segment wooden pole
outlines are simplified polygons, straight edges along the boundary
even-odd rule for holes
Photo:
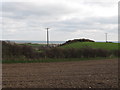
[[[49,46],[49,30],[48,32],[49,28],[45,28],[47,29],[47,46]]]

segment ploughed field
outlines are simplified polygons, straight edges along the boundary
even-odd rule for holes
[[[8,64],[3,64],[2,68],[3,72],[3,83],[2,81],[3,88],[117,88],[118,86],[118,60],[116,59],[106,59],[104,60],[96,60],[80,61],[62,62],[41,63],[26,63]]]

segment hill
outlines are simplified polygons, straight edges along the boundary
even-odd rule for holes
[[[81,48],[85,47],[98,48],[110,50],[117,50],[118,48],[118,43],[113,43],[99,42],[72,42],[74,43],[66,44],[59,47],[64,48]]]

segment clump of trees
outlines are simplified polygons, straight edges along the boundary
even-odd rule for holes
[[[59,46],[61,46],[72,43],[77,42],[95,42],[95,41],[88,39],[86,39],[82,38],[84,39],[79,39],[69,40],[64,43]]]
[[[2,42],[2,56],[4,61],[7,57],[8,59],[12,57],[12,59],[14,59],[18,57],[24,57],[28,59],[33,59],[48,58],[84,58],[99,57],[109,57],[113,55],[116,56],[120,56],[119,53],[120,55],[120,50],[115,50],[111,51],[103,49],[94,49],[89,47],[85,47],[80,49],[71,48],[69,49],[65,49],[57,47],[44,49],[44,51],[40,52],[36,52],[36,50],[30,46],[26,45],[17,45],[19,44],[3,41]]]

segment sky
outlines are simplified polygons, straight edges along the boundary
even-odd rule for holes
[[[46,29],[44,28],[50,28],[49,31],[49,36],[51,41],[64,41],[74,39],[85,38],[97,41],[105,41],[105,33],[109,33],[107,34],[108,38],[108,41],[117,41],[118,39],[118,0],[1,0],[0,3],[1,8],[0,11],[0,35],[0,39],[5,40],[24,40],[45,41],[46,39]]]

